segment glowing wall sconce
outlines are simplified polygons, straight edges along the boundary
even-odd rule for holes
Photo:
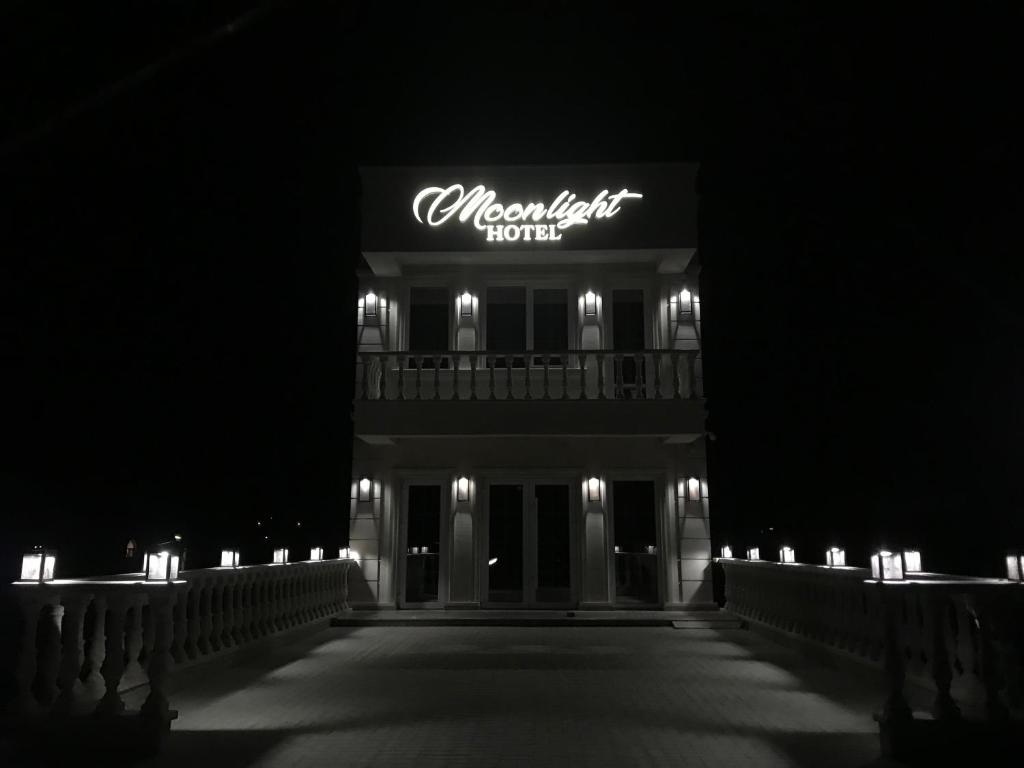
[[[689,501],[699,501],[701,497],[701,484],[699,479],[695,477],[690,477],[685,483],[685,498]]]
[[[685,287],[679,292],[677,308],[679,316],[689,316],[692,312],[692,296],[690,291]]]
[[[222,550],[220,563],[221,567],[231,567],[233,568],[238,567],[240,559],[240,554],[238,550],[229,550]]]
[[[468,477],[462,476],[457,479],[456,487],[456,500],[460,502],[467,501],[469,500],[469,481]]]
[[[880,550],[871,556],[871,566],[872,578],[883,581],[901,580],[904,578],[903,563],[900,555],[886,550]]]
[[[287,548],[276,548],[273,552],[273,564],[287,564],[288,560],[289,552]]]
[[[903,558],[903,569],[904,573],[918,573],[922,572],[922,563],[920,551],[911,549],[905,549],[902,554]]]
[[[795,552],[793,548],[788,546],[782,546],[779,551],[779,563],[790,564],[795,563]]]
[[[150,581],[172,581],[177,579],[181,560],[180,548],[172,542],[166,542],[147,552],[145,560],[145,580]]]
[[[726,545],[721,548],[721,558],[732,558],[733,556],[731,547],[728,545]]]
[[[339,559],[347,559],[358,560],[359,556],[357,552],[348,547],[343,547],[338,549],[338,555]]]
[[[759,551],[759,547],[751,547],[747,549],[747,560],[760,560]]]
[[[376,317],[378,313],[378,297],[373,291],[369,291],[365,296],[364,301],[364,317]]]
[[[584,294],[584,315],[590,317],[596,317],[597,313],[597,299],[596,295],[593,291],[589,290]]]
[[[460,317],[472,317],[473,313],[473,296],[467,291],[460,296]]]
[[[310,561],[323,561],[323,551],[322,547],[313,547],[310,551]]]
[[[1011,581],[1024,582],[1024,554],[1017,552],[1006,555],[1006,559],[1007,579]]]
[[[845,550],[839,547],[830,547],[826,552],[826,563],[829,567],[846,566]]]
[[[53,580],[55,571],[56,555],[54,551],[38,546],[23,556],[20,580],[41,583]]]
[[[358,501],[370,501],[371,499],[373,487],[373,483],[371,479],[367,477],[363,477],[358,482]]]
[[[590,477],[587,481],[587,498],[588,502],[599,502],[601,499],[601,483],[599,478],[595,477]]]

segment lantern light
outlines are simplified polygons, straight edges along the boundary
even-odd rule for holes
[[[1024,582],[1024,554],[1017,552],[1007,554],[1006,559],[1007,579],[1011,581]]]
[[[886,550],[880,550],[871,557],[871,564],[872,578],[883,581],[901,580],[904,578],[903,563],[900,555]]]
[[[795,552],[793,548],[789,546],[782,546],[779,551],[779,562],[786,564],[795,564]]]
[[[731,547],[728,545],[726,545],[721,548],[721,558],[732,558],[733,556]]]
[[[368,501],[371,499],[372,487],[372,483],[371,479],[367,477],[362,477],[358,483],[358,501]]]
[[[372,290],[366,294],[364,302],[364,317],[376,317],[378,312],[378,298]]]
[[[584,294],[584,315],[590,317],[595,317],[597,314],[597,299],[596,295],[593,291],[589,290]]]
[[[273,564],[287,564],[289,552],[287,548],[276,548],[273,552]]]
[[[686,497],[688,501],[700,501],[701,497],[701,484],[699,479],[695,477],[690,477],[686,482]]]
[[[826,562],[829,567],[846,567],[845,550],[839,547],[833,546],[826,551]]]
[[[473,297],[468,291],[464,291],[460,298],[460,315],[463,317],[472,317],[473,313]]]
[[[323,551],[322,547],[312,547],[310,551],[310,561],[323,561]]]
[[[54,580],[56,553],[52,550],[46,549],[41,546],[35,546],[32,551],[23,556],[20,580],[41,583]]]
[[[589,502],[599,502],[601,499],[601,483],[599,478],[595,476],[596,477],[590,477],[587,481],[587,498]]]
[[[760,560],[759,551],[759,547],[749,547],[747,550],[747,560]]]
[[[180,544],[173,540],[156,545],[146,553],[144,567],[145,581],[172,581],[177,580],[182,557]]]
[[[220,563],[221,567],[227,567],[236,568],[239,566],[240,554],[238,550],[230,549],[226,549],[221,551],[221,559]]]
[[[922,572],[922,563],[920,551],[913,549],[906,549],[902,551],[903,561],[903,569],[904,573],[918,573]]]
[[[356,551],[348,547],[343,547],[338,549],[338,555],[339,559],[344,559],[358,560],[359,556]]]
[[[462,476],[457,479],[457,495],[456,500],[461,502],[469,500],[469,480],[467,476]]]
[[[684,287],[680,292],[678,298],[678,312],[679,316],[688,315],[692,312],[692,296],[690,291]]]

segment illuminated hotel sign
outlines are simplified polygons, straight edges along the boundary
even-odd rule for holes
[[[543,202],[513,202],[506,204],[496,201],[496,193],[482,185],[475,186],[468,190],[461,184],[453,184],[447,187],[427,186],[416,194],[412,206],[413,215],[419,223],[435,227],[454,222],[454,216],[460,224],[471,223],[478,230],[486,233],[486,240],[491,242],[544,241],[557,241],[562,239],[562,231],[578,225],[586,225],[593,219],[610,219],[621,211],[620,204],[628,199],[642,199],[642,194],[624,188],[611,195],[606,188],[590,200],[577,200],[575,194],[567,190],[561,191],[550,204]]]

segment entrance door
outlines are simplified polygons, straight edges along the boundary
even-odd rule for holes
[[[569,607],[574,603],[573,576],[573,516],[570,511],[571,496],[569,483],[529,483],[511,484],[496,483],[488,485],[488,548],[485,568],[486,604],[492,607]]]

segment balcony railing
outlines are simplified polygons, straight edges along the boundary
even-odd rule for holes
[[[356,398],[362,400],[631,400],[692,399],[701,397],[697,350],[642,350],[633,352],[604,350],[569,350],[558,352],[518,351],[358,352]]]

